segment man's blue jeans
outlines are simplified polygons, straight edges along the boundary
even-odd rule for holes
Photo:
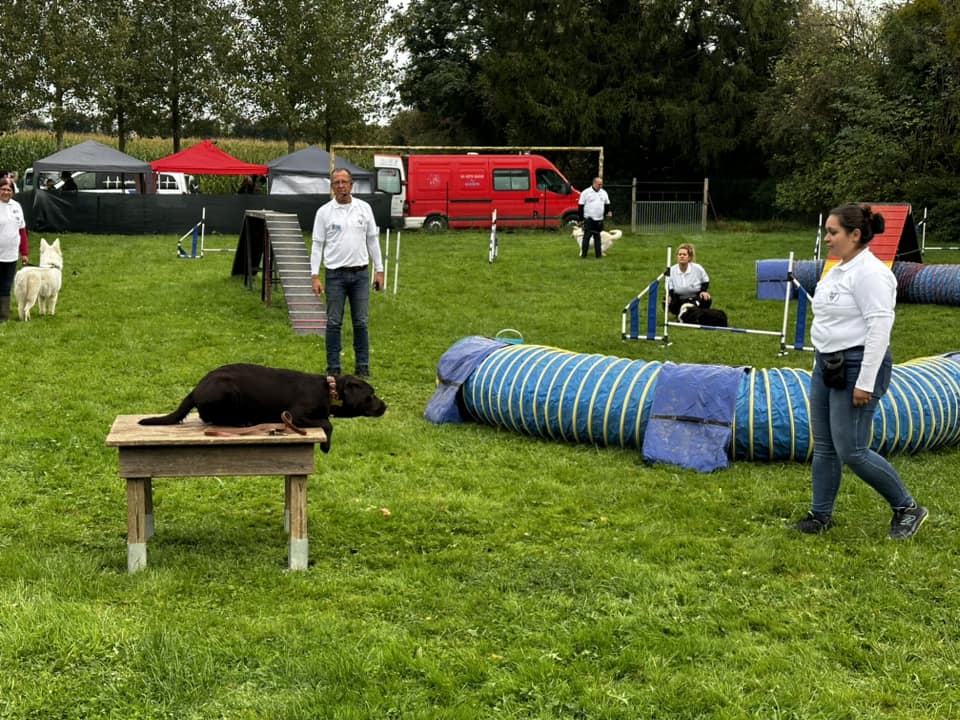
[[[357,367],[369,367],[368,307],[369,299],[369,274],[367,270],[358,271],[339,269],[327,269],[325,273],[325,294],[327,318],[325,339],[327,363],[327,369],[339,370],[341,366],[340,358],[342,349],[341,332],[346,301],[349,300],[353,332],[353,344],[355,355],[355,363]]]
[[[823,379],[823,355],[817,353],[811,379],[810,418],[814,444],[812,467],[813,500],[811,510],[818,516],[831,516],[841,482],[842,467],[845,463],[852,471],[885,498],[892,509],[907,507],[913,503],[913,499],[897,472],[888,461],[870,448],[873,415],[880,398],[886,391],[891,378],[892,360],[889,348],[879,371],[871,400],[863,406],[855,407],[852,402],[854,386],[859,373],[863,355],[862,349],[845,351],[845,366],[846,388],[834,389],[825,386]]]

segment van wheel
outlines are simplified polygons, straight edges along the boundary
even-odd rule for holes
[[[568,214],[562,217],[561,224],[561,229],[566,230],[571,230],[575,227],[579,225],[578,215],[574,214]]]
[[[427,217],[423,225],[424,230],[431,232],[441,232],[448,229],[448,223],[445,217],[438,215],[433,215]]]

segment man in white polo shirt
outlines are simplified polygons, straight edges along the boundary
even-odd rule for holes
[[[369,286],[369,265],[373,263],[375,291],[383,286],[383,265],[379,242],[379,230],[370,205],[362,200],[352,197],[352,175],[347,169],[336,169],[330,179],[335,197],[317,210],[312,236],[311,263],[312,288],[315,295],[325,294],[327,321],[325,339],[328,375],[341,375],[341,329],[346,302],[349,298],[353,332],[353,343],[355,354],[355,373],[363,378],[370,375],[368,320]],[[325,268],[324,282],[319,279],[321,266]]]
[[[590,187],[581,192],[578,208],[579,219],[582,224],[581,258],[586,258],[588,254],[591,236],[594,240],[595,252],[597,260],[602,257],[601,239],[604,217],[611,215],[609,198],[603,187],[603,180],[599,177],[595,177]]]

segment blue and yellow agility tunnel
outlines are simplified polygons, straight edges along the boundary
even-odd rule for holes
[[[531,435],[570,442],[638,449],[649,460],[666,461],[704,471],[725,467],[727,459],[807,462],[813,454],[809,420],[810,371],[795,369],[762,369],[636,361],[594,354],[579,354],[540,345],[510,345],[485,338],[470,337],[455,343],[441,358],[438,368],[439,386],[424,414],[434,422],[473,420]],[[874,419],[872,447],[880,453],[911,452],[960,444],[960,353],[916,359],[894,367],[890,388],[879,404]]]
[[[960,265],[937,265],[894,261],[891,268],[897,280],[897,302],[960,306]],[[762,299],[783,301],[788,277],[789,260],[783,259],[770,259],[756,261],[757,298]],[[802,260],[793,262],[793,275],[807,293],[813,294],[825,264],[825,260]]]

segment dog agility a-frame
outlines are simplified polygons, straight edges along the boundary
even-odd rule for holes
[[[671,321],[669,313],[669,296],[664,286],[663,303],[659,301],[660,284],[670,275],[672,248],[668,247],[666,254],[666,266],[663,272],[623,308],[621,315],[621,336],[623,340],[650,340],[662,342],[665,346],[671,344],[669,328],[682,328],[778,337],[780,342],[779,356],[785,355],[791,350],[812,352],[813,348],[805,345],[807,308],[813,302],[811,297],[793,275],[793,252],[790,253],[787,275],[784,285],[784,306],[781,330],[769,330],[732,327],[719,327]],[[797,300],[797,317],[793,343],[789,347],[786,341],[791,301],[794,296]],[[642,301],[646,296],[646,329],[642,333],[640,316]],[[664,318],[662,334],[657,334],[657,314],[661,306]]]

